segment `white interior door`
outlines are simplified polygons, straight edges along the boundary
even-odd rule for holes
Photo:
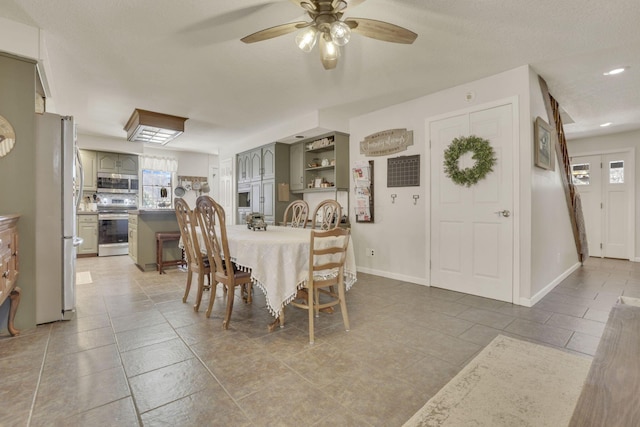
[[[590,256],[629,259],[630,255],[630,221],[632,209],[631,190],[632,174],[633,166],[630,162],[630,154],[625,152],[596,155],[571,157],[572,179],[581,196]]]
[[[431,155],[431,285],[447,289],[504,301],[513,302],[513,172],[512,157],[514,140],[512,104],[497,107],[457,116],[430,123]],[[443,170],[444,152],[454,138],[473,134],[489,140],[496,153],[497,161],[492,172],[474,186],[466,187],[455,184],[445,175]],[[474,166],[471,154],[465,154],[460,160],[459,164],[461,168]]]

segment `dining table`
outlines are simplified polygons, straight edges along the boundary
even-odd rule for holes
[[[288,304],[295,299],[299,289],[304,287],[308,278],[311,229],[269,225],[265,230],[253,230],[244,225],[226,225],[227,237],[231,259],[239,268],[250,272],[253,284],[257,286],[264,292],[267,306],[270,312],[277,320],[284,306]],[[345,289],[349,290],[357,279],[355,256],[351,235],[349,241],[346,254],[344,268],[344,277]],[[200,228],[196,226],[196,234],[201,250],[206,252],[206,248]]]

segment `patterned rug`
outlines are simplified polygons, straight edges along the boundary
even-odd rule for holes
[[[91,275],[89,271],[84,271],[86,272],[76,272],[76,285],[81,285],[88,284],[92,283],[92,279]]]
[[[403,427],[462,426],[504,426],[559,427],[568,425],[591,364],[591,358],[582,357],[559,350],[499,335],[412,417]]]

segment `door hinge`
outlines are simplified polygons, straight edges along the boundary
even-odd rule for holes
[[[600,249],[604,248],[603,247],[603,245],[601,242],[600,244]]]
[[[429,140],[429,149],[431,149],[431,144],[432,144],[431,140]]]
[[[603,209],[603,204],[601,201],[600,206],[601,204],[601,209]]]

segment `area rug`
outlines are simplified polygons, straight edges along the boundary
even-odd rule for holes
[[[499,335],[412,417],[403,427],[462,426],[511,426],[559,427],[568,425],[591,364],[591,358],[577,356],[563,351]]]
[[[91,275],[89,271],[84,271],[86,272],[76,272],[76,285],[81,285],[88,284],[92,283],[92,279]]]

